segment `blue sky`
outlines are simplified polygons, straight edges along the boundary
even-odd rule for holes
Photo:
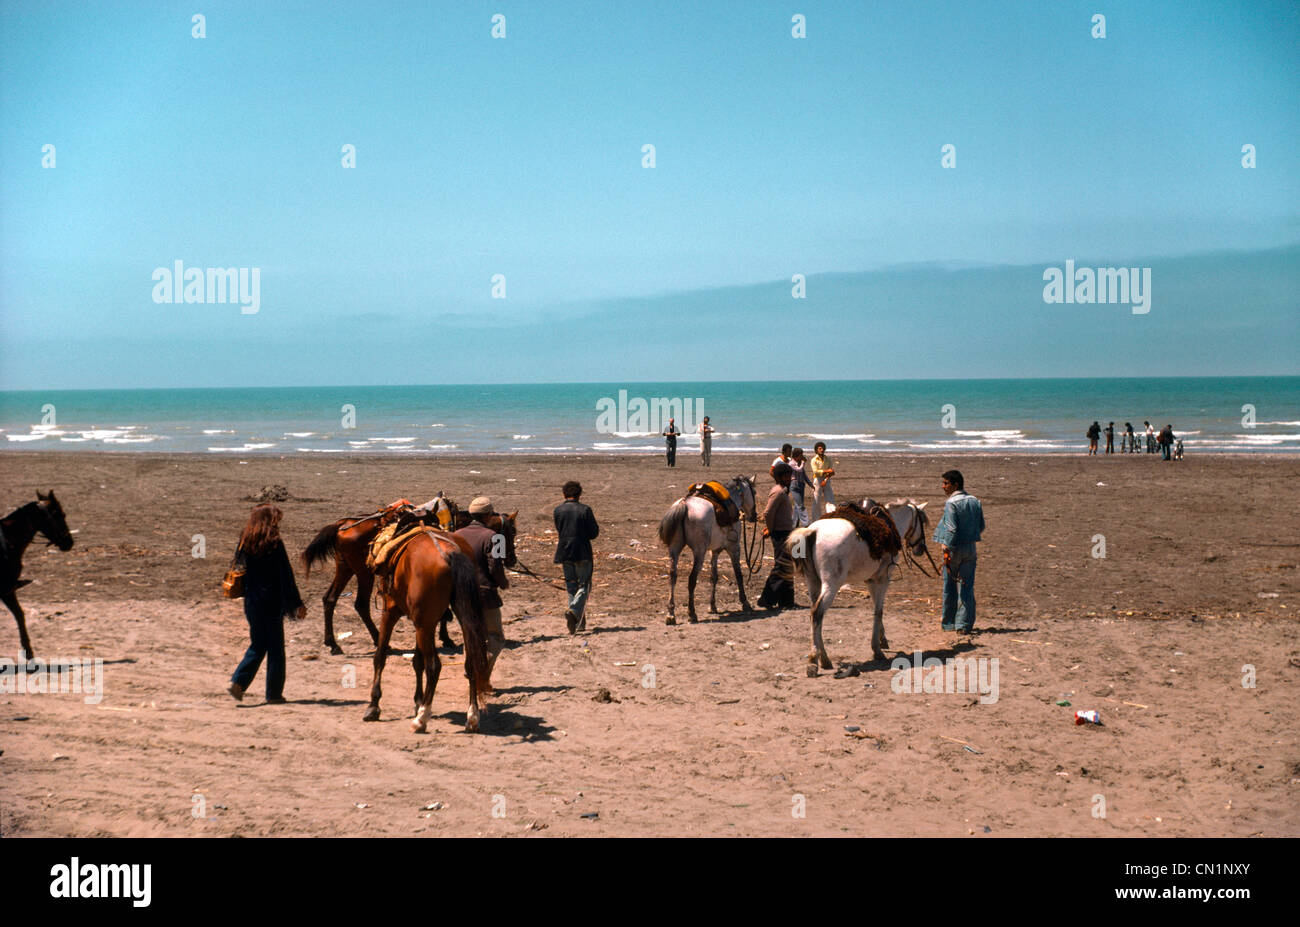
[[[390,381],[356,372],[357,351],[454,330],[459,344],[486,345],[511,330],[515,365],[542,378],[576,379],[609,356],[611,338],[582,338],[640,299],[682,293],[715,323],[745,329],[749,288],[803,274],[855,273],[917,262],[1047,267],[1074,258],[1113,266],[1183,254],[1265,252],[1300,241],[1300,9],[1296,2],[928,3],[892,3],[267,3],[105,4],[5,2],[0,17],[0,388],[183,386]],[[180,258],[189,266],[261,267],[262,311],[247,317],[231,306],[154,304],[151,272]],[[1025,353],[1060,352],[1055,373],[1088,374],[1035,323],[1046,309],[1034,290],[1006,293],[1006,310],[985,316]],[[703,379],[697,364],[685,370],[632,334],[625,349],[643,378]],[[791,314],[855,316],[854,290],[813,285]],[[867,305],[835,336],[890,340],[892,307]],[[1244,349],[1212,373],[1292,373],[1297,367]],[[451,364],[412,378],[423,381],[492,379]],[[1296,282],[1296,267],[1265,260],[1276,292]],[[1188,356],[1198,332],[1182,325],[1174,354]],[[1258,339],[1276,331],[1276,304],[1258,318]],[[491,275],[505,274],[508,299],[489,299]],[[793,12],[807,16],[807,39],[791,38]],[[941,145],[956,145],[957,168],[940,167]],[[505,14],[507,38],[491,38],[491,15]],[[1106,39],[1090,36],[1093,13],[1106,14]],[[191,38],[193,12],[205,14],[207,38]],[[357,168],[340,167],[343,144],[356,145]],[[655,144],[657,167],[641,168],[641,145]],[[1258,167],[1241,168],[1244,143],[1256,145]],[[57,167],[41,168],[42,145],[56,145]],[[1255,304],[1245,299],[1229,308],[1250,324]],[[545,325],[551,316],[581,317],[580,328]],[[1031,365],[981,375],[1040,375]],[[937,361],[915,375],[943,376]]]

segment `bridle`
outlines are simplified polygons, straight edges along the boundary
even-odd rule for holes
[[[914,513],[906,535],[902,538],[903,542],[903,554],[906,562],[913,565],[927,577],[934,578],[931,574],[926,571],[915,555],[916,549],[924,554],[935,571],[934,575],[938,575],[939,570],[928,550],[925,537],[928,525],[928,520],[924,512],[913,502],[909,500],[904,505]],[[915,528],[919,536],[915,543],[910,540]]]
[[[751,522],[752,527],[750,531],[746,532],[745,524],[747,520],[742,506],[740,523],[741,539],[748,575],[752,576],[758,572],[762,566],[766,540],[759,529],[756,509],[757,499],[752,480],[746,476],[738,475],[731,483],[738,488],[742,485],[749,490],[751,500],[755,508],[755,513]]]

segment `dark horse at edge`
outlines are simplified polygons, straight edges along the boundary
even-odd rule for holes
[[[25,622],[25,615],[17,599],[16,590],[31,581],[19,579],[22,569],[22,557],[37,533],[43,534],[49,543],[66,552],[73,547],[73,539],[60,504],[52,489],[47,495],[37,492],[38,501],[28,503],[0,520],[0,598],[14,615],[18,626],[22,661],[30,661],[34,655]]]

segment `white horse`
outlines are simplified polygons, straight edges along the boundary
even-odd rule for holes
[[[697,622],[694,600],[696,582],[702,567],[705,553],[711,553],[711,580],[710,613],[716,613],[717,561],[721,550],[726,549],[730,555],[743,610],[747,612],[752,610],[746,594],[740,558],[740,541],[739,522],[724,528],[719,527],[712,502],[699,496],[689,496],[674,502],[661,521],[659,531],[660,540],[668,546],[671,559],[669,613],[665,624],[675,625],[675,589],[678,559],[683,549],[689,545],[693,554],[693,565],[688,581],[688,609],[690,622]],[[753,482],[756,478],[741,475],[723,485],[737,503],[743,520],[757,522]]]
[[[785,545],[793,557],[796,570],[803,572],[812,603],[811,610],[813,648],[808,661],[829,670],[832,666],[822,640],[822,621],[838,590],[847,583],[865,582],[871,594],[874,610],[872,649],[875,659],[885,659],[883,648],[889,646],[883,627],[883,608],[892,571],[900,558],[897,554],[886,560],[878,560],[872,557],[868,546],[848,519],[827,516],[818,520],[808,527],[794,530]],[[906,549],[913,555],[925,554],[928,519],[924,512],[927,503],[917,504],[910,500],[899,500],[886,506]]]

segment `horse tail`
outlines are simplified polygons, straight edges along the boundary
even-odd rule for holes
[[[805,563],[815,579],[818,575],[814,554],[816,535],[816,524],[807,527],[799,528],[791,532],[785,544],[785,551],[790,554],[795,572],[802,575],[805,569]],[[804,557],[795,557],[793,552],[798,544],[802,544]]]
[[[478,582],[477,567],[461,550],[455,549],[445,555],[452,572],[453,584],[451,604],[461,627],[464,643],[466,677],[475,684],[480,705],[485,702],[486,693],[490,687],[490,668],[487,653],[487,631]]]
[[[673,540],[685,521],[689,510],[684,500],[677,500],[669,509],[661,520],[658,531],[659,538],[666,545],[671,546]]]
[[[322,528],[303,551],[302,558],[308,578],[313,564],[337,553],[338,535],[340,524],[336,522]]]

